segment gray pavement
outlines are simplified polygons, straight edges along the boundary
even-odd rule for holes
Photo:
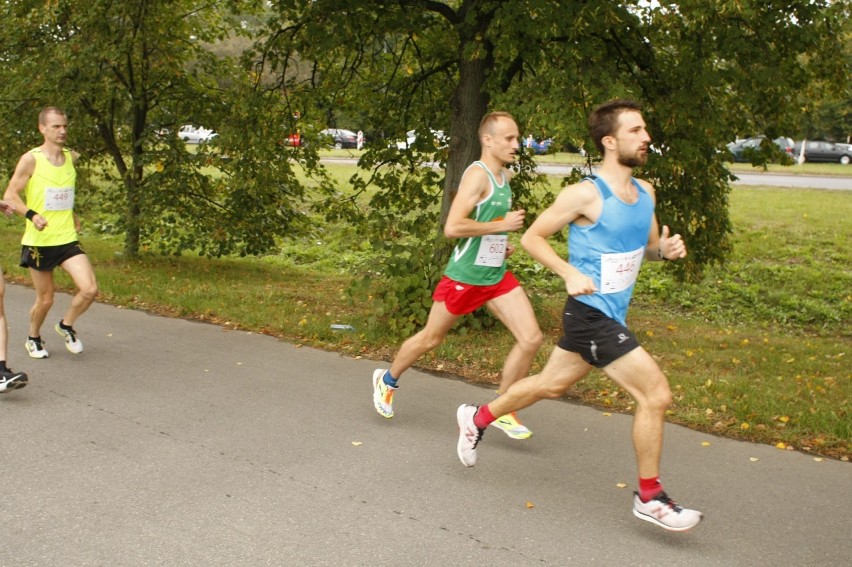
[[[515,442],[492,428],[481,442],[477,467],[465,469],[455,456],[457,404],[490,400],[490,390],[457,379],[413,371],[405,376],[395,401],[396,418],[384,420],[372,409],[370,376],[377,363],[281,342],[275,338],[97,304],[77,323],[86,351],[72,356],[50,326],[43,329],[51,358],[31,361],[23,349],[32,291],[9,284],[5,303],[10,330],[10,366],[30,373],[30,386],[0,397],[0,468],[4,484],[0,504],[0,566],[375,565],[634,565],[755,566],[848,565],[852,554],[852,464],[720,438],[667,425],[663,468],[668,492],[686,505],[704,511],[706,520],[688,533],[671,533],[632,517],[630,505],[636,475],[630,439],[631,418],[559,401],[544,401],[522,412],[535,437]],[[48,321],[59,317],[71,298],[60,294]]]
[[[816,175],[789,173],[772,173],[755,171],[757,172],[734,172],[737,178],[730,183],[734,185],[744,185],[749,186],[756,185],[763,186],[797,188],[806,188],[848,191],[852,190],[852,176],[840,176]],[[548,175],[567,175],[575,168],[569,165],[548,163],[543,163],[537,166],[537,172]]]
[[[762,172],[758,169],[752,172],[734,172],[737,178],[730,183],[733,185],[783,187],[848,191],[852,191],[852,167],[849,167],[848,175],[821,175],[775,172]],[[560,164],[549,162],[540,162],[537,166],[537,173],[554,176],[566,176],[577,167],[572,164]],[[357,158],[329,157],[320,161],[331,163],[344,163],[353,164],[357,163]],[[436,162],[425,162],[424,165],[438,169],[440,165]]]

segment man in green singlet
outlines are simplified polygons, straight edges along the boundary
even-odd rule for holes
[[[45,143],[21,156],[7,188],[4,197],[27,222],[22,242],[22,256],[20,265],[29,269],[37,298],[30,312],[30,329],[26,347],[31,358],[42,359],[49,356],[40,333],[41,326],[53,304],[55,289],[53,271],[58,265],[68,273],[78,290],[64,316],[54,327],[63,339],[68,350],[75,354],[82,352],[83,346],[72,325],[92,304],[98,292],[94,271],[78,240],[79,220],[74,211],[76,173],[74,163],[79,155],[65,148],[68,124],[65,112],[57,107],[47,107],[40,112],[38,126]]]
[[[463,175],[444,227],[444,233],[449,238],[459,239],[444,274],[433,294],[434,301],[425,327],[403,343],[390,368],[375,370],[372,378],[374,407],[379,414],[387,418],[393,417],[392,401],[401,375],[424,353],[437,347],[444,339],[458,318],[484,305],[509,329],[517,341],[504,363],[498,394],[504,392],[510,385],[526,375],[543,338],[528,297],[515,277],[506,269],[506,259],[514,251],[506,233],[523,228],[524,210],[512,210],[512,195],[509,183],[511,173],[505,166],[515,161],[519,146],[519,130],[512,116],[503,112],[494,112],[486,115],[480,123],[479,135],[482,151],[480,160],[470,165]],[[491,424],[515,439],[527,439],[533,434],[511,413],[500,417]]]

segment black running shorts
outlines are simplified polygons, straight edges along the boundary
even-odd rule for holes
[[[577,353],[588,363],[598,368],[602,368],[640,346],[638,340],[627,328],[597,309],[568,296],[563,313],[563,334],[557,345],[564,350]]]
[[[77,240],[68,244],[53,246],[22,246],[22,252],[20,266],[46,272],[52,271],[68,259],[77,255],[85,253]]]

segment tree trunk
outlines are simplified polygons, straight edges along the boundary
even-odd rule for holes
[[[126,216],[125,222],[126,226],[125,242],[124,247],[124,254],[126,258],[133,258],[137,257],[139,253],[140,237],[140,212],[138,192],[139,192],[139,184],[134,176],[127,176],[125,179],[125,185],[127,201]]]
[[[125,176],[125,185],[127,198],[125,247],[124,249],[125,257],[132,258],[137,257],[139,253],[141,229],[141,192],[144,186],[143,181],[144,177],[142,140],[147,118],[148,105],[146,96],[143,92],[134,103],[132,134],[133,144],[131,151],[132,159],[131,168]]]
[[[134,144],[132,162],[132,166],[125,176],[126,201],[127,205],[125,222],[126,226],[124,253],[126,258],[136,258],[139,253],[141,228],[141,210],[140,203],[141,197],[140,193],[143,187],[143,179],[144,171],[142,165],[142,152],[138,144]]]
[[[491,19],[490,14],[481,14],[477,21],[469,28],[460,30],[459,60],[460,64],[458,84],[453,95],[449,153],[443,195],[441,217],[441,227],[444,225],[453,199],[457,191],[462,175],[469,164],[480,157],[481,149],[477,133],[480,121],[487,111],[490,99],[485,87],[487,73],[493,65],[492,45],[486,41],[483,45],[481,38]],[[480,55],[472,57],[468,54],[471,47]]]

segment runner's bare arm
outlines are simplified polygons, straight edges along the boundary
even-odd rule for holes
[[[559,276],[565,281],[567,290],[570,295],[588,294],[596,290],[593,280],[569,264],[567,260],[556,252],[548,241],[549,237],[561,230],[570,223],[593,214],[595,203],[599,201],[593,184],[586,182],[582,182],[563,189],[552,205],[542,212],[521,238],[521,245],[534,259]]]
[[[481,167],[473,167],[468,169],[462,178],[458,191],[451,206],[444,228],[444,233],[447,238],[460,238],[514,231],[523,227],[524,210],[511,211],[502,219],[481,223],[468,217],[479,202],[486,197],[490,188],[490,181],[486,172]]]
[[[29,153],[25,153],[20,159],[4,193],[3,199],[12,205],[17,213],[23,216],[27,213],[28,209],[21,196],[21,194],[25,189],[28,182],[35,170],[35,158]]]
[[[646,260],[654,261],[669,260],[674,260],[686,257],[687,253],[686,247],[680,234],[669,236],[669,226],[664,226],[660,229],[656,215],[654,213],[652,220],[644,256]],[[649,194],[656,204],[656,198],[653,186],[643,180],[638,180]]]

